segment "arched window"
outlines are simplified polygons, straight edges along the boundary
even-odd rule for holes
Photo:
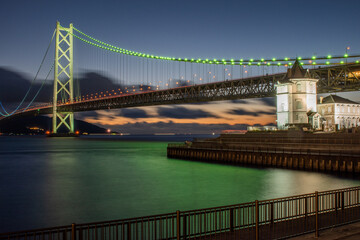
[[[296,86],[296,90],[297,92],[301,92],[301,83],[297,83]]]
[[[281,103],[281,109],[280,107],[281,111],[285,111],[285,103]]]
[[[297,99],[295,102],[296,109],[302,109],[303,105],[302,107],[302,103],[301,99]]]

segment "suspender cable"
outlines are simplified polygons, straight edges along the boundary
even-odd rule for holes
[[[56,30],[54,30],[51,40],[47,48],[40,65],[34,78],[32,81],[28,90],[18,106],[10,113],[4,108],[2,104],[1,105],[2,109],[3,109],[5,113],[4,115],[1,111],[0,114],[0,115],[5,116],[5,117],[13,115],[20,107],[24,102],[30,92],[31,89],[35,82],[42,67],[47,55],[50,48],[56,32]]]

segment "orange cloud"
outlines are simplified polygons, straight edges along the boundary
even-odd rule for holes
[[[189,104],[161,106],[157,106],[141,107],[137,108],[146,112],[149,117],[143,118],[129,118],[121,116],[118,111],[106,110],[96,111],[98,115],[96,118],[92,117],[87,117],[83,119],[90,123],[102,125],[107,125],[111,126],[129,124],[133,124],[141,122],[149,123],[168,122],[172,122],[181,124],[186,123],[209,124],[227,124],[231,125],[240,124],[250,124],[248,125],[258,124],[265,125],[271,123],[275,123],[276,117],[276,112],[275,107],[264,104],[261,100],[255,99],[249,99],[238,103],[230,101],[211,102],[204,104],[197,105],[195,104]],[[193,118],[189,117],[185,118],[180,118],[164,117],[159,115],[158,112],[159,107],[170,110],[176,108],[181,109],[185,108],[189,110],[207,112],[211,117]],[[245,114],[243,115],[231,114],[235,111],[240,109]]]

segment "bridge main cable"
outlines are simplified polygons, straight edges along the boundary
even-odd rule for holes
[[[350,63],[346,60],[349,59],[360,58],[360,54],[351,55],[347,53],[343,55],[336,55],[334,56],[330,55],[317,57],[317,56],[306,57],[282,58],[270,58],[252,59],[254,58],[246,59],[221,59],[182,58],[168,57],[160,56],[133,51],[122,48],[106,43],[88,35],[74,27],[72,28],[84,37],[81,37],[73,33],[71,34],[78,39],[90,45],[110,51],[122,54],[134,56],[151,59],[166,60],[170,61],[185,62],[194,63],[213,64],[236,65],[268,66],[282,66],[286,65],[291,66],[293,61],[297,60],[301,61],[301,65],[332,65]],[[315,62],[319,60],[327,60],[321,63]],[[337,59],[345,59],[338,62],[333,62]],[[359,63],[359,59],[353,61],[353,63]],[[304,61],[309,61],[309,63],[305,63]],[[86,40],[88,39],[92,41]]]

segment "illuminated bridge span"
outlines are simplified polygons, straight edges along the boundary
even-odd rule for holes
[[[348,54],[289,58],[290,57],[278,58],[219,59],[181,58],[159,56],[123,49],[96,39],[84,33],[72,26],[65,28],[58,23],[53,36],[56,40],[54,61],[45,79],[31,101],[26,101],[29,91],[19,105],[12,111],[7,111],[1,103],[0,113],[3,118],[15,115],[34,114],[53,114],[53,133],[57,133],[58,129],[63,125],[67,127],[70,132],[74,132],[74,112],[156,105],[190,103],[225,100],[267,97],[275,96],[275,84],[284,77],[287,69],[297,60],[303,65],[307,66],[313,78],[319,79],[317,88],[319,93],[350,91],[360,90],[360,55],[352,55]],[[87,83],[80,85],[76,75],[83,69],[90,69],[110,75],[115,80],[116,90],[103,88],[96,92],[89,92]],[[48,104],[33,104],[38,95],[52,71],[54,72],[53,87],[53,97]],[[80,49],[74,55],[74,39],[86,44],[78,44]],[[44,64],[45,59],[51,44],[50,44],[40,67]],[[97,81],[106,83],[102,78],[98,77]],[[74,60],[78,70],[74,69]]]

